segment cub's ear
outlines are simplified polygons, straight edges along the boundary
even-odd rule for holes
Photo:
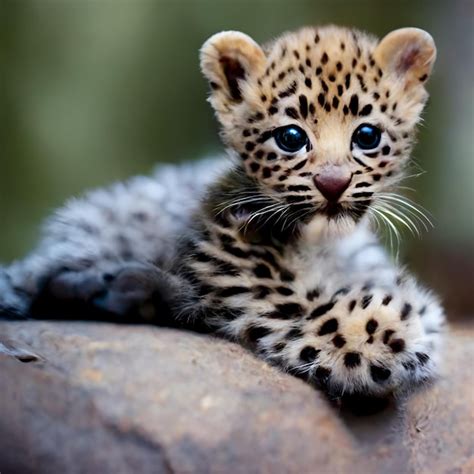
[[[243,100],[243,90],[249,79],[257,77],[264,72],[266,60],[265,54],[258,44],[246,34],[235,31],[224,31],[214,35],[205,42],[201,49],[200,58],[201,70],[210,83],[212,91],[211,102],[217,113],[225,113],[234,105]]]
[[[383,70],[388,73],[396,75],[405,80],[405,89],[407,90],[417,85],[423,84],[429,77],[433,67],[436,57],[436,47],[433,39],[430,34],[423,30],[415,28],[403,28],[392,31],[383,38],[375,49],[374,58]]]

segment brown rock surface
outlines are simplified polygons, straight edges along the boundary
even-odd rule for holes
[[[474,360],[473,330],[470,326],[453,330],[447,341],[445,373],[438,383],[412,397],[405,406],[392,406],[375,415],[359,417],[331,406],[324,397],[299,380],[279,372],[232,343],[195,334],[162,328],[117,326],[105,324],[26,322],[22,323],[0,323],[0,402],[0,473],[9,473],[267,473],[457,473],[470,474],[474,472],[473,436]]]

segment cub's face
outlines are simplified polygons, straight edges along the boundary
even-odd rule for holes
[[[391,203],[387,193],[399,179],[412,147],[415,126],[418,121],[427,97],[424,85],[430,74],[436,55],[435,45],[430,35],[422,30],[409,28],[393,31],[380,41],[355,30],[330,26],[322,28],[307,28],[285,35],[263,49],[245,34],[237,32],[225,32],[214,35],[204,45],[201,52],[201,67],[211,86],[210,101],[222,126],[222,138],[238,155],[246,172],[266,197],[281,205],[301,209],[301,214],[324,217],[327,222],[357,222],[368,209],[378,213],[377,203]]]

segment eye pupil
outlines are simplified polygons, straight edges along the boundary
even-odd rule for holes
[[[371,149],[375,148],[379,145],[381,138],[381,131],[376,127],[372,125],[367,124],[363,124],[358,127],[354,133],[352,141],[360,148],[363,149]]]
[[[276,142],[279,147],[284,151],[292,153],[298,151],[305,146],[308,140],[307,136],[303,129],[295,125],[288,125],[290,126],[281,127],[274,130],[273,134]]]

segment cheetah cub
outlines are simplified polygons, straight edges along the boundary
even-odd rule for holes
[[[431,35],[413,27],[391,32],[381,40],[353,29],[329,26],[300,29],[261,47],[243,32],[225,31],[212,36],[201,49],[201,68],[212,89],[209,100],[221,125],[222,138],[229,151],[230,160],[214,159],[187,165],[161,167],[150,178],[140,177],[70,202],[47,222],[43,239],[34,253],[0,271],[0,304],[3,317],[76,318],[171,325],[221,335],[246,346],[263,359],[333,395],[356,394],[379,396],[403,392],[433,378],[437,372],[444,314],[436,298],[390,260],[371,229],[375,221],[382,219],[414,226],[418,211],[395,192],[414,143],[415,128],[428,96],[425,87],[437,54]]]

